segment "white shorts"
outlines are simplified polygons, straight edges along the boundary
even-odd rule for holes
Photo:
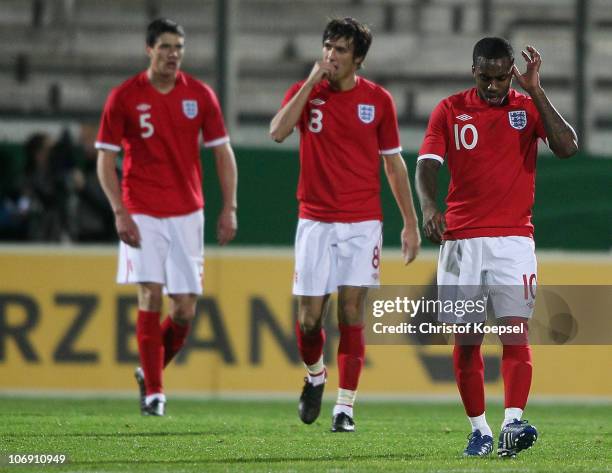
[[[131,215],[139,228],[141,239],[140,248],[134,248],[120,241],[117,283],[125,284],[151,282],[163,284],[165,294],[201,294],[204,253],[203,235],[204,225],[204,215],[201,210],[186,215],[164,218],[157,218],[142,214]]]
[[[534,242],[531,238],[519,236],[508,236],[506,237],[486,237],[444,241],[439,254],[437,281],[438,286],[454,286],[465,296],[476,296],[479,291],[487,297],[496,318],[510,316],[531,317],[534,308],[537,267]]]
[[[332,293],[340,286],[378,286],[379,282],[382,236],[382,222],[377,220],[349,223],[327,223],[305,219],[299,219],[297,228],[295,244],[295,268],[293,290],[293,295],[319,296]]]

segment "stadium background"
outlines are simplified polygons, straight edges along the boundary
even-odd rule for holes
[[[295,188],[298,170],[296,136],[280,147],[268,141],[267,126],[289,84],[304,77],[320,53],[320,34],[328,16],[353,16],[372,25],[375,39],[362,75],[386,85],[397,101],[405,159],[414,177],[414,160],[429,113],[439,99],[470,85],[471,46],[485,34],[506,35],[518,50],[529,42],[543,54],[542,82],[553,102],[580,133],[582,154],[569,161],[558,162],[543,149],[539,160],[535,214],[540,284],[609,285],[612,281],[611,101],[612,13],[607,0],[530,0],[507,2],[500,0],[205,1],[83,0],[31,1],[3,0],[0,4],[0,32],[11,51],[0,58],[0,194],[3,199],[17,188],[24,173],[23,141],[34,132],[44,131],[56,138],[66,129],[75,138],[96,123],[109,88],[145,67],[143,31],[149,19],[163,14],[185,25],[187,51],[184,69],[213,85],[219,93],[231,133],[239,168],[239,235],[228,249],[215,248],[213,225],[207,225],[205,292],[187,349],[166,375],[167,392],[214,396],[297,395],[303,374],[292,337],[294,306],[290,293],[292,270],[291,247],[296,217]],[[57,244],[12,240],[0,245],[0,393],[135,393],[131,373],[137,361],[134,338],[135,302],[133,288],[114,285],[115,245],[82,245],[71,242],[67,230]],[[456,396],[449,347],[371,346],[359,396],[406,397]],[[570,397],[612,399],[611,346],[534,346],[535,364],[533,398]],[[397,248],[400,222],[387,187],[382,187],[386,221],[383,284],[429,284],[435,277],[436,252],[428,243],[415,264],[403,269]],[[214,221],[220,200],[211,158],[203,154],[208,222]],[[487,347],[489,391],[501,395],[498,347]],[[334,365],[335,336],[330,326],[331,385],[336,384]],[[564,373],[573,373],[569,384]]]

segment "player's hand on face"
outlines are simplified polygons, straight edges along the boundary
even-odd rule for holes
[[[237,228],[237,218],[235,210],[231,209],[222,211],[218,218],[217,227],[217,237],[218,243],[222,246],[228,243],[233,240],[236,234]]]
[[[542,62],[540,53],[533,47],[528,45],[521,53],[527,64],[525,73],[521,73],[516,64],[513,65],[512,72],[518,83],[524,90],[530,94],[537,90],[540,87],[539,72]]]
[[[118,235],[121,241],[132,247],[139,248],[141,239],[139,230],[131,215],[125,210],[118,211],[115,216],[115,222]]]
[[[446,226],[444,215],[437,209],[428,209],[423,211],[423,230],[426,237],[432,242],[436,244],[441,244],[443,234],[445,230]]]
[[[308,83],[313,86],[317,84],[325,78],[329,78],[335,70],[335,66],[330,62],[322,60],[315,63],[313,67],[307,80]]]
[[[405,226],[402,230],[401,235],[402,249],[402,253],[404,260],[405,265],[411,263],[416,257],[419,251],[421,243],[421,238],[417,226],[409,227]]]

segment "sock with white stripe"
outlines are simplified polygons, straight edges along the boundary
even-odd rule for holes
[[[353,418],[353,405],[355,401],[356,395],[356,391],[340,388],[338,390],[337,400],[333,410],[333,415],[337,415],[338,413],[343,412]]]
[[[147,395],[145,399],[145,403],[147,406],[151,404],[154,400],[158,400],[165,403],[166,402],[166,398],[164,394],[162,393],[155,393],[153,394]]]
[[[325,383],[326,373],[325,366],[323,360],[323,355],[321,355],[317,361],[313,364],[309,365],[304,363],[308,373],[308,380],[313,386],[317,386]]]
[[[342,412],[346,414],[350,417],[353,418],[353,407],[351,406],[346,405],[342,404],[336,404],[333,409],[333,416],[334,416]]]

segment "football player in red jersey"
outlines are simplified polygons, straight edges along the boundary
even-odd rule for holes
[[[236,209],[237,170],[235,160],[216,95],[208,86],[180,70],[184,52],[184,29],[169,19],[157,19],[148,26],[146,37],[146,50],[150,60],[148,69],[126,81],[110,93],[103,112],[96,146],[98,150],[98,176],[116,217],[116,227],[120,242],[117,283],[138,283],[138,314],[136,330],[142,368],[137,368],[136,376],[141,392],[141,412],[145,415],[164,415],[165,397],[162,384],[162,370],[183,346],[195,313],[197,297],[202,293],[204,205],[200,156],[200,134],[206,147],[212,147],[223,196],[223,207],[217,223],[217,236],[220,244],[224,245],[233,239],[237,228]],[[159,324],[164,289],[170,297],[170,314]],[[120,185],[116,172],[116,159],[121,148],[124,153],[122,181]]]
[[[331,293],[338,290],[338,318],[340,337],[338,351],[339,391],[332,418],[332,432],[350,432],[354,430],[353,407],[365,352],[363,312],[367,286],[378,286],[382,236],[382,216],[380,200],[380,160],[382,155],[385,172],[403,219],[401,237],[403,257],[406,265],[415,258],[420,246],[420,238],[405,164],[402,158],[395,106],[391,95],[382,87],[357,75],[372,41],[371,33],[366,26],[351,18],[330,20],[323,34],[321,60],[315,63],[308,78],[295,84],[288,90],[280,110],[271,121],[270,136],[280,143],[297,127],[300,132],[300,173],[297,195],[299,202],[299,221],[296,235],[294,293],[298,298],[298,317],[296,332],[299,352],[308,372],[299,405],[299,416],[308,425],[318,418],[326,375],[323,354],[325,334],[321,323]]]
[[[503,345],[502,372],[505,389],[505,413],[498,444],[498,455],[510,457],[534,444],[537,438],[537,429],[521,418],[526,405],[532,377],[532,357],[527,335],[527,319],[532,316],[536,269],[531,214],[535,191],[535,174],[538,139],[543,139],[558,158],[569,158],[578,151],[576,134],[551,103],[540,84],[539,73],[542,62],[540,52],[528,45],[522,55],[527,64],[524,74],[515,66],[513,49],[506,39],[487,36],[474,46],[472,71],[476,86],[442,100],[433,111],[418,158],[416,184],[423,215],[423,232],[432,242],[441,244],[437,277],[438,286],[482,287],[488,294],[496,318],[520,326],[521,336],[500,337]],[[456,380],[472,429],[464,454],[468,456],[488,455],[493,449],[492,431],[485,418],[484,373],[483,360],[480,350],[481,337],[470,336],[465,338],[456,337],[453,355]],[[443,215],[436,203],[437,173],[444,161],[448,166],[451,178],[446,200],[447,208]],[[526,95],[510,87],[514,77]]]

